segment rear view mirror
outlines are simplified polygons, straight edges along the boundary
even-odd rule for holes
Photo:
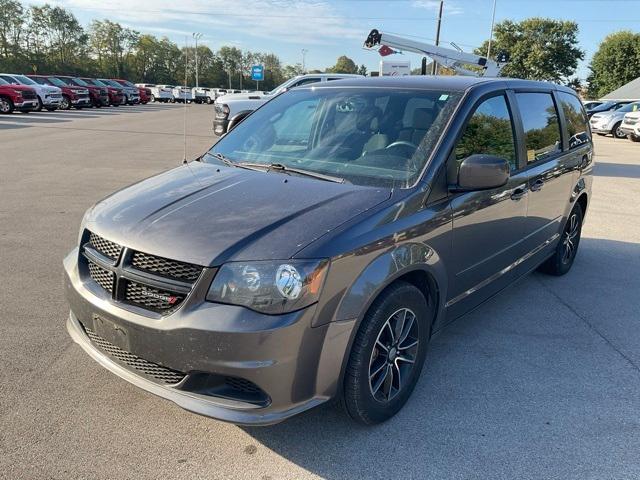
[[[500,187],[506,184],[510,176],[510,166],[507,160],[496,156],[474,154],[464,159],[460,165],[458,175],[458,188],[465,190],[478,190],[496,188]]]

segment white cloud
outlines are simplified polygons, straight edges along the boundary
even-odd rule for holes
[[[323,0],[237,0],[230,2],[226,0],[183,0],[179,2],[163,0],[112,0],[108,3],[97,0],[56,0],[52,2],[73,10],[82,10],[91,14],[98,18],[105,18],[126,23],[136,29],[171,34],[181,34],[185,32],[198,31],[203,32],[206,36],[219,38],[231,34],[236,38],[240,35],[269,39],[273,38],[283,42],[306,44],[335,44],[347,39],[362,39],[362,30],[351,25],[348,18],[338,13],[330,4]]]
[[[440,0],[414,0],[412,3],[412,7],[426,9],[437,13],[439,9],[440,4]],[[463,13],[463,10],[461,6],[454,2],[448,1],[444,3],[443,11],[443,15],[455,15]]]

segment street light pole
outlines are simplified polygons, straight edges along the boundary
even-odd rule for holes
[[[305,58],[306,60],[306,55],[308,52],[308,50],[307,49],[303,49],[301,50],[302,56],[302,70],[304,74],[306,71],[306,65]]]
[[[199,86],[198,71],[198,40],[204,35],[201,33],[193,33],[192,35],[195,40],[195,85],[197,90]]]

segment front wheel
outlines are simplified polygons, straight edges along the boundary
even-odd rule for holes
[[[556,276],[560,276],[566,274],[571,268],[576,257],[581,236],[581,231],[584,215],[580,204],[576,204],[569,215],[554,254],[544,263],[540,266],[540,270],[545,273]]]
[[[626,133],[625,133],[620,129],[622,122],[618,122],[613,128],[612,131],[614,138],[621,139],[627,138],[626,137]]]
[[[350,416],[357,422],[370,425],[386,421],[397,413],[408,400],[420,376],[425,357],[430,334],[432,311],[423,293],[413,285],[403,282],[397,282],[382,292],[369,309],[360,326],[351,351],[344,380],[343,405]]]
[[[43,103],[40,97],[38,95],[37,99],[38,101],[38,105],[35,111],[37,112],[41,112],[43,108]]]
[[[628,136],[629,140],[631,140],[633,142],[640,142],[640,136],[635,135],[631,134],[629,135]]]
[[[69,98],[70,97],[64,96],[63,97],[59,107],[62,110],[69,110],[71,107],[71,102]]]
[[[14,109],[14,105],[10,99],[4,97],[0,97],[0,114],[8,114],[12,113]]]

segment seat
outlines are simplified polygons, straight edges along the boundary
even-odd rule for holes
[[[431,126],[434,120],[433,112],[431,108],[417,108],[414,110],[413,117],[412,126],[403,128],[400,132],[398,137],[398,141],[407,141],[419,146],[422,139]]]
[[[388,135],[379,132],[380,117],[374,117],[371,121],[370,126],[370,130],[374,132],[366,142],[363,147],[362,151],[362,155],[366,155],[368,153],[376,150],[383,149],[389,145],[389,140]]]

